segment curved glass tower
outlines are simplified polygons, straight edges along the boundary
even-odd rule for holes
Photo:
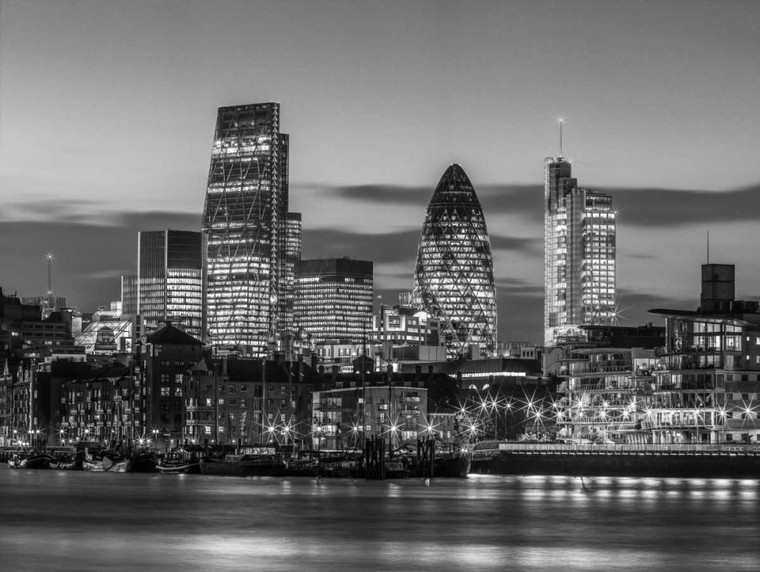
[[[461,167],[454,163],[446,170],[436,188],[428,207],[418,248],[412,298],[413,304],[425,310],[441,321],[441,333],[445,339],[448,357],[465,356],[472,345],[477,345],[487,357],[496,353],[497,311],[492,256],[486,224],[482,209],[472,184]]]

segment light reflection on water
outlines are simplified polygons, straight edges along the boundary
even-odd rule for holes
[[[757,481],[609,478],[471,476],[465,480],[410,480],[378,482],[298,478],[240,478],[11,470],[0,468],[0,570],[152,570],[508,570],[644,570],[760,570],[760,547],[756,540],[760,514],[760,486]]]

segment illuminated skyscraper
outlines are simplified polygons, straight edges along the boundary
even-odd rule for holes
[[[204,269],[203,258],[204,246],[202,233],[189,231],[168,230],[143,232],[138,232],[138,272],[136,282],[136,313],[141,316],[148,331],[156,331],[162,323],[171,322],[181,327],[189,334],[198,339],[202,339],[204,330]],[[132,313],[130,303],[124,313]]]
[[[302,260],[295,265],[295,320],[298,327],[311,336],[313,342],[319,342],[329,339],[338,339],[361,344],[371,330],[373,302],[373,262],[345,258]]]
[[[474,344],[486,355],[492,355],[496,348],[497,324],[497,309],[490,242],[482,209],[474,189],[466,174],[459,165],[453,164],[444,173],[429,204],[419,244],[412,296],[412,304],[429,312],[432,317],[440,320],[440,330],[445,339],[448,357],[465,356]]]
[[[584,337],[579,325],[596,324],[610,324],[615,317],[616,253],[616,221],[611,196],[578,187],[576,179],[571,177],[571,164],[561,157],[545,159],[545,287],[544,342],[548,347],[564,341],[572,341]]]
[[[282,308],[287,305],[283,299],[283,275],[287,273],[285,236],[287,229],[288,189],[288,136],[280,132],[280,111],[278,103],[263,103],[220,108],[218,112],[203,219],[203,229],[208,235],[207,259],[208,277],[208,323],[212,344],[222,347],[240,347],[246,354],[263,356],[282,329],[289,327],[287,316],[281,319]]]
[[[301,214],[288,212],[285,221],[285,232],[283,266],[283,272],[281,282],[281,294],[280,299],[281,305],[279,319],[279,331],[294,331],[295,268],[301,257],[302,245],[302,225]]]

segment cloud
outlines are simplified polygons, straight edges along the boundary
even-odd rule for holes
[[[612,194],[614,204],[620,215],[618,224],[640,227],[669,227],[713,223],[747,221],[760,221],[760,183],[737,189],[710,191],[679,189],[623,187],[601,187],[589,186],[589,189]],[[543,223],[543,186],[539,184],[528,184],[482,185],[474,184],[476,191],[488,220],[504,215],[512,215],[534,225]],[[364,185],[327,189],[328,196],[363,204],[397,204],[406,208],[411,204],[424,209],[432,195],[433,188],[409,187],[386,185]]]

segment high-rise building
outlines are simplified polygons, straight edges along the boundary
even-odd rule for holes
[[[280,109],[278,103],[263,103],[219,108],[218,113],[203,218],[203,229],[208,237],[207,257],[208,283],[207,289],[208,327],[212,343],[219,347],[238,347],[246,355],[264,356],[280,330],[288,327],[286,315],[284,324],[280,316],[283,309],[283,275],[287,273],[286,243],[288,199],[288,136],[280,132]]]
[[[140,315],[147,329],[155,331],[161,323],[171,322],[182,327],[189,334],[199,339],[204,335],[204,266],[203,262],[204,238],[201,232],[170,230],[138,232],[137,304],[136,313]],[[123,277],[123,296],[127,298],[128,310],[133,305],[130,300],[134,296],[130,278]]]
[[[545,282],[544,343],[549,347],[565,341],[577,341],[584,336],[580,325],[611,324],[615,316],[616,254],[616,216],[610,196],[579,187],[576,179],[571,177],[571,164],[562,157],[545,159]]]
[[[412,296],[412,304],[430,313],[431,317],[440,320],[440,331],[445,340],[448,357],[466,356],[476,346],[482,354],[489,356],[496,351],[497,325],[497,310],[492,256],[484,214],[472,184],[461,167],[454,163],[445,171],[429,203],[418,248]]]
[[[294,317],[295,287],[295,267],[301,257],[302,245],[302,228],[301,213],[288,212],[285,221],[285,235],[284,246],[283,269],[280,287],[280,303],[279,332],[291,331],[295,330]]]
[[[373,303],[373,262],[367,261],[355,260],[346,257],[334,259],[301,260],[295,266],[295,323],[316,342],[331,339],[345,340],[360,344],[371,332],[371,326]]]

